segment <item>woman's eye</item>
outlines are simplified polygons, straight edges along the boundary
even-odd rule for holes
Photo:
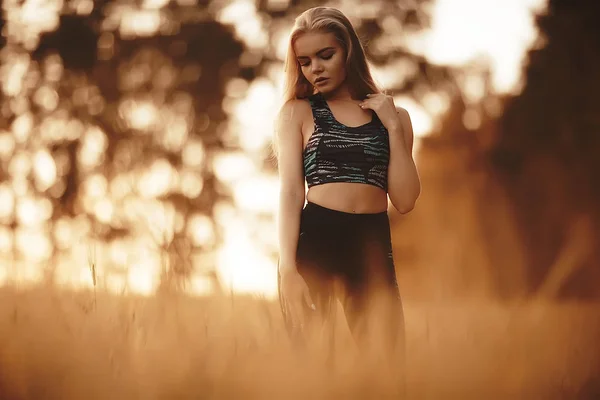
[[[326,56],[321,56],[321,59],[326,60],[328,60],[332,58],[334,54],[333,52],[332,54],[324,55]],[[306,62],[304,63],[300,63],[298,64],[302,67],[306,67],[310,65],[310,62]]]

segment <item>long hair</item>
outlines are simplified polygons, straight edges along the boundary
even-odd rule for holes
[[[282,105],[293,99],[304,99],[314,94],[316,90],[304,76],[302,72],[294,51],[294,42],[303,34],[311,32],[332,33],[339,42],[346,55],[346,83],[351,96],[356,99],[364,99],[367,94],[381,92],[374,79],[369,68],[363,47],[350,21],[341,11],[332,7],[314,7],[305,11],[297,17],[289,37],[287,52],[284,67],[283,98]],[[271,149],[276,163],[279,156],[277,139],[275,135],[271,144]]]
[[[284,69],[284,83],[283,104],[290,100],[305,98],[315,93],[315,89],[306,79],[302,73],[293,48],[296,39],[303,34],[309,32],[332,33],[341,45],[346,55],[346,81],[352,98],[362,99],[369,93],[376,93],[381,92],[372,76],[368,65],[363,47],[353,26],[346,16],[340,10],[330,7],[314,7],[305,11],[295,19],[295,23],[290,34]]]
[[[339,42],[346,55],[346,83],[352,97],[356,99],[364,99],[368,93],[381,93],[371,74],[361,42],[353,26],[346,16],[340,10],[330,7],[314,7],[305,11],[297,17],[289,37],[287,52],[284,67],[283,98],[282,105],[293,99],[303,99],[315,93],[315,89],[304,76],[301,70],[294,51],[293,46],[297,38],[303,34],[311,32],[332,33]],[[275,134],[271,148],[276,163],[279,156],[277,139]]]

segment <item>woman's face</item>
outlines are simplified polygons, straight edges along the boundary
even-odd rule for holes
[[[344,81],[346,77],[346,69],[345,71],[346,57],[345,52],[335,37],[333,33],[325,33],[311,32],[300,35],[294,42],[294,51],[302,72],[306,79],[321,93],[327,93],[332,91],[339,87]]]

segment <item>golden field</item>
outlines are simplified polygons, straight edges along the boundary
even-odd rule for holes
[[[338,330],[340,349],[333,364],[325,363],[327,350],[316,345],[307,352],[294,351],[285,332],[277,303],[256,297],[215,295],[210,297],[189,297],[177,294],[166,294],[149,297],[120,296],[103,292],[72,292],[42,286],[28,289],[5,287],[0,290],[0,399],[370,399],[396,398],[425,399],[593,399],[600,395],[600,305],[587,303],[560,303],[544,301],[504,304],[483,300],[458,303],[405,303],[407,337],[406,386],[402,397],[397,392],[399,377],[387,374],[374,363],[357,357],[346,330]]]

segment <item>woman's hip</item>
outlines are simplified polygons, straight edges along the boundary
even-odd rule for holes
[[[375,267],[393,268],[392,248],[389,221],[387,212],[372,214],[352,214],[329,209],[313,203],[308,203],[302,212],[300,232],[297,251],[298,263],[308,268],[316,268],[326,273],[346,275],[350,274],[359,275]]]

